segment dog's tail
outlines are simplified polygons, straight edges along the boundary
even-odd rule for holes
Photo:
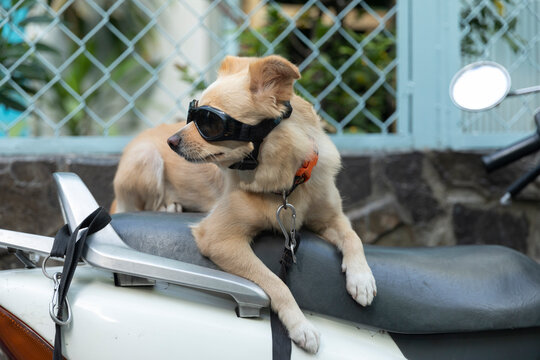
[[[116,199],[113,199],[113,200],[110,207],[109,213],[112,214],[116,213],[117,203]]]

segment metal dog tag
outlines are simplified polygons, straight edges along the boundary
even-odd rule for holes
[[[295,249],[297,244],[296,243],[296,226],[295,222],[296,218],[296,210],[293,205],[286,202],[284,204],[279,206],[276,213],[276,218],[285,238],[285,248],[291,251],[293,262],[296,263]],[[290,234],[285,227],[280,217],[280,214],[283,209],[287,210],[289,209],[291,210],[292,226]]]

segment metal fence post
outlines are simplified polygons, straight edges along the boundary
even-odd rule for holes
[[[445,148],[454,148],[454,144],[460,140],[461,136],[460,125],[461,117],[460,112],[450,99],[449,90],[451,79],[461,66],[461,50],[460,45],[461,37],[459,26],[461,3],[457,1],[441,1],[442,10],[445,16],[441,25],[443,50],[445,55],[441,60],[443,71],[441,75],[441,93],[443,101],[441,103],[441,115],[440,120],[442,124],[441,129],[442,140],[441,145]]]
[[[410,128],[414,141],[413,146],[418,149],[427,148],[444,148],[450,146],[458,121],[459,112],[455,111],[448,94],[448,87],[452,76],[459,67],[459,13],[460,3],[456,1],[434,0],[401,0],[400,4],[407,2],[407,9],[400,5],[400,12],[409,14],[401,14],[401,20],[408,23],[406,28],[409,39],[401,39],[401,45],[408,47],[397,53],[402,57],[407,56],[406,62],[400,58],[401,84],[402,103],[410,118]],[[400,31],[404,30],[406,24],[402,24]],[[403,104],[406,98],[408,103]]]
[[[398,8],[397,13],[397,57],[398,61],[397,74],[397,92],[398,96],[397,103],[398,118],[397,125],[399,134],[405,134],[410,135],[412,130],[412,104],[414,84],[412,70],[412,36],[411,29],[412,25],[411,21],[412,17],[412,5],[413,0],[398,0],[397,3]]]

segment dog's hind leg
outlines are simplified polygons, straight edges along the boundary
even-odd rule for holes
[[[114,186],[116,205],[116,212],[140,211],[143,210],[158,211],[163,204],[165,192],[164,179],[164,162],[158,150],[152,142],[139,142],[126,149],[123,157],[119,164],[117,172],[114,179]]]

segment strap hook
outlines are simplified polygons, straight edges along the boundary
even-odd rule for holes
[[[66,320],[61,320],[61,314],[58,313],[59,307],[59,293],[60,281],[62,276],[62,272],[57,272],[52,275],[52,279],[54,283],[54,287],[53,296],[51,301],[49,305],[49,313],[51,318],[56,324],[61,326],[68,325],[72,320],[72,314],[70,305],[67,296],[64,301],[65,308],[67,312],[67,316]]]
[[[292,204],[286,202],[286,197],[284,197],[284,204],[279,206],[276,213],[276,218],[285,238],[285,243],[284,245],[287,250],[291,251],[293,262],[296,263],[295,249],[297,244],[296,243],[296,210]],[[290,233],[287,230],[280,217],[280,214],[283,209],[289,210],[290,208],[291,212],[292,225]]]
[[[71,322],[72,318],[72,314],[70,305],[67,296],[64,301],[65,308],[67,312],[67,320],[62,320],[58,311],[59,293],[60,281],[62,277],[62,272],[56,272],[52,275],[47,272],[46,267],[46,263],[51,257],[49,254],[44,260],[42,264],[42,271],[44,276],[52,280],[54,284],[53,296],[49,305],[49,313],[52,320],[57,324],[61,326],[67,325]]]

